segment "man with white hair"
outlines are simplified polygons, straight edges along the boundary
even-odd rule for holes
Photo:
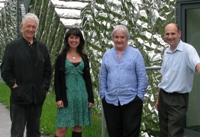
[[[25,127],[26,125],[27,137],[41,137],[40,128],[40,119],[42,111],[42,106],[44,101],[46,97],[46,92],[48,91],[50,83],[52,72],[51,64],[49,54],[46,46],[35,38],[35,34],[38,27],[39,21],[36,15],[31,13],[27,13],[23,18],[20,27],[22,31],[22,37],[18,39],[14,40],[7,44],[4,54],[1,67],[1,75],[3,79],[10,88],[11,89],[10,104],[10,115],[12,123],[11,126],[11,137],[23,137]]]
[[[101,97],[107,127],[109,135],[109,137],[139,137],[143,105],[143,99],[146,92],[146,89],[148,85],[148,80],[146,74],[145,65],[143,57],[139,50],[128,45],[128,41],[130,37],[130,33],[128,31],[127,27],[123,25],[116,25],[112,33],[112,38],[114,45],[114,47],[106,51],[103,56],[102,63],[100,70],[99,80],[100,88],[100,99]]]

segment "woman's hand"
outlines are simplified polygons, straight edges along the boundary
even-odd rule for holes
[[[56,102],[58,107],[59,108],[63,108],[64,106],[63,102],[64,101],[60,100]]]
[[[88,108],[91,108],[93,105],[93,103],[89,102],[88,104]]]

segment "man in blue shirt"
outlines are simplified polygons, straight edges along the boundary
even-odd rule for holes
[[[106,122],[108,131],[110,137],[138,137],[140,132],[141,116],[142,115],[143,101],[142,101],[148,85],[147,77],[145,67],[144,60],[140,51],[128,45],[128,41],[130,37],[130,35],[126,27],[122,25],[119,25],[114,28],[112,35],[112,38],[114,43],[114,47],[106,52],[103,56],[99,79],[100,85],[100,98],[102,99],[102,103]]]
[[[169,23],[165,28],[164,38],[169,45],[169,47],[165,50],[163,58],[162,66],[160,71],[162,76],[162,79],[158,86],[160,88],[158,98],[156,104],[156,109],[158,110],[159,114],[160,137],[183,137],[185,125],[186,115],[188,104],[188,93],[191,91],[193,83],[193,77],[196,70],[200,75],[200,59],[198,54],[194,47],[180,40],[181,34],[178,25],[174,23]]]

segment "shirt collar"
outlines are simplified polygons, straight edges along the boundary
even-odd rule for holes
[[[127,47],[123,52],[124,55],[128,50],[130,48],[129,44]],[[117,52],[117,51],[115,47],[114,46],[115,52],[116,54]]]
[[[30,44],[30,42],[29,42],[23,37],[22,36],[23,41],[27,44]],[[36,41],[36,38],[34,36],[33,38],[33,43],[37,42]]]
[[[177,51],[182,51],[183,49],[183,43],[181,39],[175,50],[173,52],[170,48],[170,45],[166,50],[166,52],[169,53],[173,53]]]

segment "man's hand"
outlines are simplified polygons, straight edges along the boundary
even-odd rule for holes
[[[156,110],[158,110],[158,104],[159,106],[158,100],[158,98],[155,105]]]
[[[200,64],[199,62],[196,66],[196,70],[200,76]]]
[[[12,88],[14,89],[15,88],[19,86],[15,83]]]

